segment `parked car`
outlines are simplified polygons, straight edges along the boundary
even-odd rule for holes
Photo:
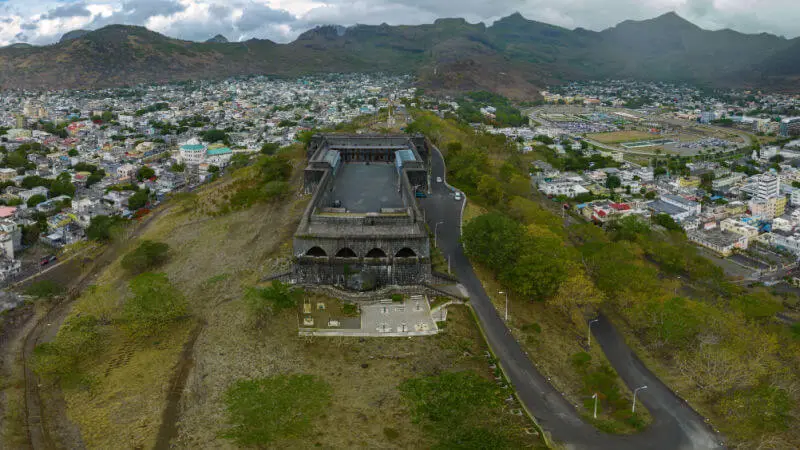
[[[462,200],[462,196],[460,192],[456,192],[454,196],[454,198],[457,202],[458,201]]]
[[[49,255],[42,257],[40,260],[40,266],[45,266],[53,262],[57,261],[57,257],[54,255]]]
[[[418,198],[426,198],[427,196],[425,192],[421,191],[416,191],[415,195],[417,199]]]
[[[442,178],[440,177],[436,177],[436,182],[440,183],[442,182]]]

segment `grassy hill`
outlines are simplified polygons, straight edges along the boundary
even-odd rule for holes
[[[323,26],[309,30],[287,45],[256,39],[236,43],[180,41],[136,26],[111,25],[88,33],[77,32],[58,43],[43,47],[11,46],[0,49],[0,88],[88,88],[255,74],[287,75],[356,71],[418,74],[422,86],[442,91],[489,90],[520,99],[535,99],[538,86],[570,79],[625,78],[661,81],[682,81],[711,86],[739,86],[762,85],[775,88],[788,87],[800,73],[800,68],[793,61],[800,59],[800,41],[765,34],[751,35],[728,30],[710,31],[699,28],[673,13],[645,21],[626,21],[601,32],[580,29],[571,30],[526,19],[517,13],[489,25],[471,24],[462,19],[441,19],[429,24],[415,26],[359,25],[351,27]]]

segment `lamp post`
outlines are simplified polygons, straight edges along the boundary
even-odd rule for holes
[[[638,391],[641,390],[647,389],[647,387],[648,386],[644,385],[634,390],[634,394],[632,406],[632,413],[635,413],[636,400]]]
[[[505,321],[508,321],[508,296],[507,292],[503,291],[498,291],[498,294],[504,294],[505,296]]]
[[[442,221],[435,223],[435,247],[438,247],[438,227],[439,225],[445,223]]]
[[[588,343],[590,347],[591,345],[591,335],[592,337],[591,330],[591,325],[599,321],[599,319],[593,319],[588,322],[589,333],[588,331]]]
[[[597,410],[598,398],[598,394],[596,393],[594,393],[592,397],[594,400],[594,409],[593,418],[596,419],[597,417]]]

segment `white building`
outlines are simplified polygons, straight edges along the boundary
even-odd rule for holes
[[[759,232],[757,227],[729,218],[721,221],[720,224],[720,230],[733,233],[744,236],[750,241],[759,236]]]
[[[561,195],[572,198],[578,195],[590,192],[586,188],[575,182],[567,180],[561,180],[557,181],[540,181],[537,188],[546,195],[553,196],[561,196]]]
[[[194,165],[198,165],[204,162],[205,160],[208,149],[206,145],[202,143],[198,140],[193,138],[186,142],[180,146],[179,155],[181,161],[187,164]]]

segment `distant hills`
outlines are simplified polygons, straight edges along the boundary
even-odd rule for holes
[[[79,30],[74,30],[66,33],[60,38],[59,42],[61,43],[65,42],[82,37],[91,32],[90,30],[77,29]]]
[[[213,37],[205,41],[207,43],[229,43],[228,39],[222,35],[218,34]]]
[[[286,76],[328,72],[369,72],[414,73],[423,87],[439,91],[491,90],[517,99],[536,99],[539,87],[568,80],[618,78],[691,83],[711,87],[758,87],[777,90],[792,88],[800,78],[800,38],[790,40],[768,34],[745,34],[730,30],[706,31],[671,12],[650,20],[624,22],[598,33],[580,28],[572,30],[526,19],[518,13],[499,20],[489,27],[459,19],[440,19],[431,24],[412,26],[367,25],[318,27],[301,34],[293,43],[281,44],[259,39],[230,43],[221,35],[202,43],[174,39],[141,27],[113,25],[89,32],[81,29],[67,34],[56,44],[40,47],[11,46],[0,49],[0,88],[90,88],[255,74]]]

